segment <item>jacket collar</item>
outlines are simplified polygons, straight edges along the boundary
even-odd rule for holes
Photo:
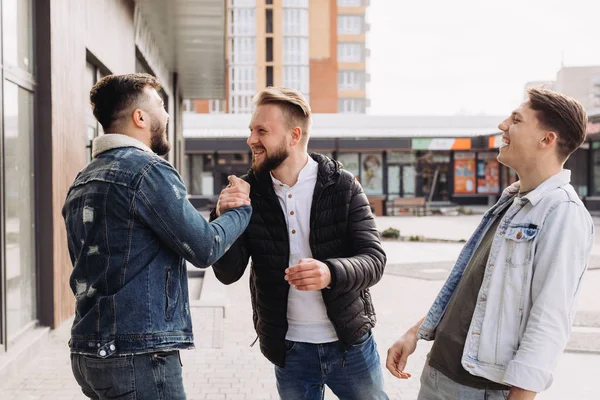
[[[105,134],[94,139],[92,145],[92,157],[95,158],[102,153],[113,149],[127,147],[134,147],[147,152],[153,153],[149,147],[140,141],[124,134],[112,133]]]
[[[534,206],[541,201],[548,192],[556,188],[564,186],[570,183],[571,171],[569,170],[562,170],[562,171],[554,175],[543,182],[537,187],[527,194],[518,200],[521,201],[529,201]],[[518,181],[513,184],[504,190],[499,203],[500,204],[516,195],[520,189],[520,181]]]

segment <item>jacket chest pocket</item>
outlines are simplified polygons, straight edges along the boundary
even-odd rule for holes
[[[525,224],[521,225],[509,225],[505,233],[506,244],[507,248],[507,263],[512,267],[518,267],[529,264],[532,259],[533,245],[534,239],[537,235],[539,231],[537,225],[531,224]]]

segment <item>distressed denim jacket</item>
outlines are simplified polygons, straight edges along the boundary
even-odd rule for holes
[[[588,258],[593,244],[594,226],[591,217],[570,183],[570,171],[564,169],[521,198],[515,196],[521,186],[518,182],[506,189],[497,204],[486,213],[477,229],[462,251],[454,268],[419,329],[418,339],[432,340],[454,290],[480,241],[499,213],[508,207],[494,237],[461,361],[464,368],[472,374],[497,382],[536,392],[546,390],[552,384],[552,374],[565,347],[571,330],[582,276],[587,268]]]
[[[72,352],[103,357],[114,355],[136,354],[163,350],[193,348],[193,337],[188,294],[186,259],[197,267],[206,268],[220,258],[229,247],[246,229],[251,213],[251,207],[246,206],[226,212],[210,224],[196,211],[187,198],[185,186],[176,170],[166,161],[153,153],[142,143],[125,135],[108,134],[94,140],[93,160],[77,176],[67,195],[63,210],[67,233],[69,253],[74,267],[70,279],[70,285],[76,297],[76,312],[71,333],[70,347]]]

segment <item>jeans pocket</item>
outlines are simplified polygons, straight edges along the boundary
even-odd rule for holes
[[[353,348],[359,348],[364,346],[369,343],[372,339],[372,332],[370,329],[369,331],[360,338],[359,338],[357,342],[356,342],[350,347]]]
[[[297,342],[286,340],[285,341],[285,350],[286,354],[291,352],[296,348]]]
[[[117,398],[125,400],[135,400],[136,396],[135,383],[135,376],[134,365],[132,356],[124,356],[120,357],[110,357],[105,359],[101,359],[92,357],[84,357],[83,362],[84,367],[83,376],[85,380],[94,391],[102,398]]]

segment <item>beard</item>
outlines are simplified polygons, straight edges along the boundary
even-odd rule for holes
[[[286,143],[285,138],[279,147],[271,154],[268,153],[266,149],[262,148],[264,152],[264,160],[260,163],[255,159],[257,158],[253,155],[252,169],[256,174],[260,174],[264,172],[269,172],[279,167],[288,157],[289,153],[286,147]]]
[[[160,156],[163,156],[169,153],[171,147],[170,143],[166,140],[166,123],[162,124],[158,118],[151,116],[151,136],[150,147],[152,151]]]

